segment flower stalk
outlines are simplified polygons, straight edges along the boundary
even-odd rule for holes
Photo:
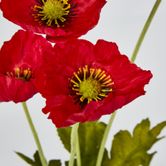
[[[28,123],[34,138],[36,145],[38,149],[39,155],[41,160],[42,166],[47,166],[47,162],[44,156],[44,155],[40,141],[36,130],[31,117],[27,106],[26,102],[22,102],[22,106],[24,110]]]
[[[142,44],[146,34],[155,15],[155,13],[156,13],[159,6],[161,2],[161,0],[157,0],[154,5],[150,13],[150,15],[149,15],[147,20],[143,28],[136,44],[134,50],[132,54],[131,61],[133,62],[135,61],[140,48]]]
[[[156,13],[159,6],[161,2],[161,0],[156,0],[156,1],[147,19],[143,28],[136,44],[133,52],[131,58],[131,62],[134,62],[135,61],[139,51],[144,39],[147,32]],[[108,124],[105,130],[100,147],[97,160],[96,165],[97,166],[101,166],[102,161],[104,153],[105,145],[111,128],[116,115],[115,111],[111,116],[109,120]]]
[[[107,126],[104,133],[100,147],[98,156],[96,166],[101,166],[102,161],[105,148],[105,146],[109,133],[109,132],[111,128],[116,115],[116,112],[114,112],[111,116],[111,118],[110,118]]]
[[[71,151],[69,163],[69,166],[74,166],[75,154],[77,158],[77,165],[80,166],[81,166],[81,159],[80,155],[79,140],[78,133],[79,123],[75,123],[77,124],[73,125],[71,133]]]
[[[79,138],[78,132],[77,130],[76,139],[76,152],[77,162],[77,166],[81,166],[81,156],[80,151]]]

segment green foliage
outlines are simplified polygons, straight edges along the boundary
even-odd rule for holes
[[[64,128],[58,128],[57,131],[60,138],[66,150],[68,150],[70,153],[70,139],[71,131],[71,127],[68,127]]]
[[[158,136],[163,128],[166,126],[166,121],[161,123],[150,129],[150,122],[147,118],[146,120],[144,120],[135,127],[133,132],[132,134],[128,131],[127,130],[123,131],[120,131],[115,135],[113,140],[111,152],[109,152],[105,149],[102,165],[103,166],[136,166],[140,165],[145,166],[149,166],[151,161],[153,157],[156,152],[152,153],[147,153],[150,149],[157,141],[161,139],[162,138],[158,138]],[[82,165],[91,166],[95,166],[98,153],[102,138],[104,132],[106,127],[106,124],[97,122],[92,122],[88,123],[80,124],[78,132],[79,132],[79,138],[81,155]],[[70,150],[70,140],[71,128],[61,128],[63,129],[58,129],[58,133],[65,147],[69,152]],[[110,153],[111,159],[109,157],[108,153]],[[68,165],[68,162],[66,162],[66,165]],[[76,161],[75,164],[76,166]]]
[[[79,130],[79,140],[80,144],[81,154],[82,165],[91,166],[95,166],[95,165],[97,158],[98,153],[103,136],[106,126],[107,125],[101,122],[89,122],[91,123],[81,124],[80,126],[78,132]]]
[[[17,152],[16,153],[17,155],[27,163],[32,166],[42,166],[38,151],[37,150],[33,156],[34,159],[32,159],[28,157],[21,153]]]
[[[50,160],[49,165],[47,166],[61,166],[61,161],[59,160]]]
[[[42,165],[39,155],[39,154],[37,150],[33,156],[33,159],[30,158],[19,152],[16,152],[17,155],[27,163],[32,166],[42,166]],[[50,160],[48,166],[61,166],[61,161],[59,160]]]
[[[149,119],[145,119],[135,127],[132,134],[126,130],[118,132],[114,137],[112,144],[112,148],[109,153],[105,148],[102,164],[101,166],[138,166],[140,165],[145,166],[149,166],[151,161],[153,157],[156,152],[152,153],[149,153],[150,148],[158,141],[164,137],[158,137],[163,128],[166,126],[166,121],[159,124],[152,128],[150,128],[150,123]],[[87,123],[80,124],[78,131],[80,148],[81,158],[81,166],[95,166],[96,164],[98,154],[103,135],[106,128],[106,124],[101,122],[91,122]],[[66,128],[61,128],[57,130],[60,138],[64,146],[69,153],[70,151],[70,143],[71,127]],[[37,150],[32,159],[28,157],[21,153],[17,152],[16,151],[17,155],[30,165],[33,166],[42,166],[39,155]],[[61,166],[60,160],[50,160],[48,166]],[[78,166],[77,165],[76,159],[74,166]],[[65,164],[67,166],[69,161],[66,161]]]
[[[31,165],[35,164],[34,163],[34,161],[30,158],[19,152],[16,152],[17,155],[23,160],[27,163]]]
[[[149,166],[153,156],[156,153],[147,153],[150,149],[157,141],[161,139],[162,138],[158,138],[158,136],[163,128],[166,126],[166,121],[161,123],[154,127],[155,128],[150,129],[150,123],[149,119],[145,119],[147,120],[144,120],[136,126],[133,132],[133,134],[130,134],[129,131],[119,131],[114,137],[114,139],[112,145],[111,154],[111,159],[108,159],[107,163],[102,166],[109,166],[107,165],[116,166],[136,166],[140,165],[145,166]]]
[[[106,126],[107,125],[101,122],[90,122],[88,123],[84,123],[80,124],[78,131],[79,136],[79,140],[81,153],[81,158],[82,166],[86,165],[87,166],[95,166],[99,149],[102,139]],[[60,128],[62,129],[58,129],[58,133],[63,143],[65,148],[69,151],[70,151],[70,145],[69,147],[70,141],[71,128]]]

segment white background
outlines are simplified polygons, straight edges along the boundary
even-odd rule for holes
[[[131,132],[135,125],[143,119],[149,117],[152,122],[152,126],[166,119],[165,105],[166,85],[165,69],[166,59],[165,49],[166,47],[166,1],[163,0],[159,9],[153,21],[142,46],[136,61],[137,64],[144,69],[150,69],[154,76],[149,85],[145,87],[148,93],[144,96],[137,99],[133,102],[123,108],[124,109],[119,110],[109,137],[109,142],[111,142],[113,135],[121,129],[129,129]],[[86,35],[82,37],[94,42],[100,38],[111,41],[115,41],[119,46],[120,51],[130,57],[141,30],[148,15],[155,1],[155,0],[112,0],[106,4],[102,11],[100,20],[98,25]],[[19,151],[31,156],[36,149],[32,135],[27,123],[25,116],[20,104],[16,105],[10,102],[11,103],[0,103],[0,166],[22,166],[27,165],[15,155],[14,151]],[[44,105],[44,101],[39,95],[35,95],[28,103],[31,113],[47,158],[49,159],[54,158],[68,159],[69,155],[63,148],[57,136],[55,127],[54,126],[41,111],[41,110]],[[3,18],[0,12],[0,47],[4,41],[9,40],[14,33],[19,29],[19,27],[8,21]],[[152,151],[158,151],[153,160],[150,166],[165,166],[166,160],[165,156],[166,148],[166,139],[163,139],[152,148]],[[110,116],[106,116],[101,119],[107,122]],[[166,130],[163,130],[162,135],[166,135]],[[107,147],[110,148],[110,143],[107,143]]]

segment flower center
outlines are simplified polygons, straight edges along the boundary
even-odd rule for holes
[[[75,71],[72,78],[70,81],[71,85],[72,93],[75,97],[79,98],[79,102],[89,103],[93,100],[96,101],[101,100],[106,97],[108,96],[108,95],[112,90],[112,85],[114,84],[109,74],[108,76],[105,71],[104,71],[99,68],[98,69],[92,68],[88,68],[87,64],[85,67],[81,68],[76,72]]]
[[[41,0],[41,5],[35,5],[34,8],[35,14],[33,14],[35,21],[42,22],[46,24],[48,26],[55,26],[60,27],[66,21],[66,17],[67,17],[70,11],[71,6],[68,2],[68,0]]]
[[[17,78],[15,79],[20,79],[25,81],[29,81],[32,75],[32,73],[30,69],[29,68],[25,69],[24,69],[17,67],[15,68],[14,69],[12,72],[7,72],[6,75],[10,77]]]

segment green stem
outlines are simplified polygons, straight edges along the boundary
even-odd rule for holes
[[[160,4],[161,0],[156,0],[156,2],[153,7],[147,20],[146,21],[144,26],[139,37],[135,47],[133,53],[131,57],[131,62],[134,62],[135,61],[138,54],[140,48],[142,44],[146,34],[154,17],[157,10]],[[116,113],[113,113],[110,118],[109,122],[106,128],[102,139],[102,143],[101,143],[98,155],[96,166],[101,166],[102,161],[104,153],[105,145],[111,128],[116,115]]]
[[[143,28],[136,44],[134,50],[132,54],[131,61],[134,62],[136,58],[140,48],[144,39],[148,29],[149,29],[151,23],[158,8],[161,2],[161,0],[157,0],[153,7],[149,16]]]
[[[38,149],[39,155],[41,160],[42,166],[47,166],[47,162],[44,156],[44,154],[40,143],[39,138],[38,136],[35,128],[31,117],[27,106],[26,102],[22,102],[22,106],[24,110],[28,123],[34,138],[36,145]]]
[[[81,157],[80,150],[79,139],[79,135],[77,130],[76,139],[76,152],[77,162],[77,166],[81,166]]]
[[[97,166],[101,166],[102,161],[105,148],[105,146],[108,136],[114,120],[116,115],[116,112],[114,112],[111,116],[111,117],[107,126],[104,133],[100,147],[97,160],[96,165]]]
[[[77,146],[78,140],[78,131],[79,123],[78,123],[74,125],[73,125],[71,133],[71,151],[70,155],[69,166],[74,166],[74,163]]]

